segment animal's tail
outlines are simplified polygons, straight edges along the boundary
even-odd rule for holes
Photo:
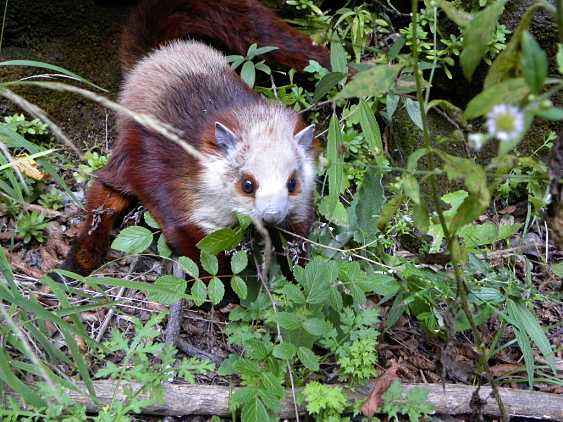
[[[249,46],[255,42],[259,47],[268,46],[275,46],[279,49],[265,55],[267,59],[282,65],[302,70],[308,63],[309,59],[315,60],[324,66],[330,68],[329,52],[325,47],[314,45],[309,37],[293,28],[256,0],[143,0],[132,13],[122,35],[120,51],[121,62],[124,70],[131,69],[139,59],[149,51],[168,41],[179,38],[196,39],[207,43],[225,52],[245,55]]]

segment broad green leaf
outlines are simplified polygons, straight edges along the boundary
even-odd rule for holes
[[[245,61],[242,67],[241,72],[241,78],[248,86],[252,88],[254,86],[256,73],[254,63],[250,61]]]
[[[495,85],[512,76],[518,64],[518,60],[520,52],[520,43],[523,31],[528,28],[536,10],[540,9],[543,6],[539,3],[535,3],[530,6],[523,15],[509,42],[504,49],[495,59],[488,71],[484,84],[484,88],[487,89],[494,85]]]
[[[524,31],[522,35],[522,53],[520,62],[522,71],[525,79],[532,93],[539,94],[542,90],[545,79],[547,75],[548,67],[547,55],[542,49],[532,35],[528,31]]]
[[[546,110],[542,109],[541,109],[535,112],[536,116],[537,116],[546,120],[555,121],[559,121],[563,120],[563,108],[552,107]]]
[[[177,290],[169,290],[165,285],[157,286],[153,283],[142,282],[108,277],[85,277],[83,282],[87,285],[102,286],[112,286],[129,288],[133,290],[145,292],[149,295],[156,295],[160,294],[177,295]],[[57,272],[66,274],[69,272],[64,272],[59,270]],[[185,294],[183,297],[188,298]]]
[[[168,258],[172,255],[172,252],[168,246],[164,235],[162,234],[161,233],[157,241],[157,250],[159,255],[163,257]]]
[[[389,94],[386,97],[386,116],[389,121],[391,121],[392,117],[394,114],[397,108],[399,103],[400,97],[399,95]]]
[[[255,54],[258,55],[262,55],[279,49],[278,47],[272,46],[266,46],[264,47],[260,47],[255,50]]]
[[[301,363],[308,369],[312,371],[319,371],[319,361],[316,355],[309,349],[302,346],[300,346],[297,352],[298,357]]]
[[[460,237],[464,239],[464,242],[467,247],[474,247],[488,245],[498,241],[506,239],[518,232],[522,224],[503,225],[499,226],[491,222],[487,222],[482,224],[477,224],[467,225],[459,229],[458,234]]]
[[[381,134],[379,126],[377,121],[369,105],[363,100],[361,100],[359,105],[360,117],[360,123],[364,136],[368,141],[370,147],[372,151],[376,154],[380,154],[383,150]]]
[[[422,117],[420,111],[419,103],[409,98],[406,98],[405,103],[406,109],[409,116],[412,122],[419,128],[423,131],[423,126]]]
[[[399,65],[388,65],[377,65],[365,71],[359,73],[349,82],[346,85],[341,92],[337,95],[336,99],[354,98],[355,97],[361,98],[369,96],[374,96],[378,97],[387,94],[395,84],[395,80],[401,68]]]
[[[551,271],[557,276],[563,278],[563,262],[559,262],[551,265]]]
[[[375,169],[367,173],[357,194],[354,200],[355,210],[355,228],[356,232],[354,235],[356,241],[361,242],[369,242],[373,240],[379,231],[377,224],[380,213],[385,201],[385,195],[382,180],[382,175],[379,171]]]
[[[153,235],[149,229],[139,226],[131,226],[122,230],[114,240],[111,245],[113,249],[124,252],[128,254],[138,254],[144,252],[151,244],[153,240]]]
[[[198,278],[199,276],[199,268],[197,264],[191,259],[187,257],[183,256],[182,256],[178,258],[178,262],[184,271],[189,275],[194,278]]]
[[[147,225],[152,228],[159,229],[160,227],[158,223],[147,210],[143,215],[144,220]]]
[[[460,27],[464,27],[472,21],[473,16],[462,9],[457,8],[452,2],[444,0],[440,0],[440,6],[445,13],[447,17],[455,23]]]
[[[216,305],[221,302],[224,296],[225,290],[223,282],[217,277],[213,277],[210,282],[207,288],[209,297],[212,303]]]
[[[463,34],[463,50],[460,57],[460,62],[462,66],[465,77],[470,80],[475,70],[488,49],[488,46],[495,33],[497,21],[504,8],[506,0],[498,0],[487,8],[475,14],[474,18],[466,25]]]
[[[241,420],[245,422],[268,422],[272,420],[272,419],[269,415],[267,410],[263,402],[257,397],[254,400],[248,401],[243,405],[241,415]]]
[[[151,291],[148,296],[149,300],[160,303],[164,305],[171,305],[176,303],[184,297],[187,286],[186,280],[180,279],[170,275],[165,275],[160,277],[154,282],[154,286],[163,290]]]
[[[515,78],[506,80],[490,87],[473,98],[468,104],[464,113],[465,119],[472,119],[487,114],[494,106],[502,103],[509,104],[518,103],[529,94],[529,88],[523,78]]]
[[[205,301],[207,297],[207,288],[206,286],[201,280],[197,279],[193,285],[191,289],[191,293],[192,299],[194,302],[196,306],[201,306]]]
[[[326,333],[329,329],[328,325],[323,319],[319,318],[310,318],[303,322],[303,328],[309,333],[315,336],[321,336]]]
[[[217,275],[218,271],[218,260],[216,256],[210,254],[203,250],[202,249],[200,256],[200,262],[204,270],[208,272],[209,274],[213,275]]]
[[[529,389],[532,389],[534,385],[535,361],[529,338],[525,333],[518,328],[514,328],[514,333],[518,344],[521,350],[525,365],[528,378]]]
[[[388,224],[394,217],[397,211],[402,204],[405,200],[405,196],[401,193],[394,196],[386,202],[380,213],[377,224],[379,230],[383,231]]]
[[[246,268],[248,264],[248,257],[246,252],[244,251],[237,251],[236,253],[232,255],[231,260],[231,268],[234,274],[238,274]]]
[[[278,312],[273,315],[273,319],[279,324],[281,328],[291,331],[295,330],[300,329],[302,325],[301,320],[299,316],[291,312]]]
[[[285,284],[281,290],[282,294],[290,301],[296,304],[305,304],[305,297],[303,293],[297,285],[293,284]]]
[[[241,300],[243,300],[247,298],[247,286],[244,280],[241,278],[237,276],[233,276],[231,279],[231,287],[233,290]]]
[[[347,75],[348,72],[347,67],[347,54],[342,44],[338,41],[332,41],[330,48],[330,57],[332,72],[335,72]]]
[[[367,282],[372,292],[384,297],[390,297],[396,294],[400,289],[400,285],[397,280],[393,277],[387,274],[373,273],[375,274],[368,275]]]
[[[402,191],[408,198],[412,200],[415,204],[420,205],[421,203],[420,187],[418,181],[414,176],[409,174],[405,174],[401,179],[401,183]]]
[[[323,77],[316,86],[314,94],[313,101],[316,102],[323,98],[327,94],[335,87],[339,84],[338,83],[344,79],[346,75],[342,73],[338,72],[330,72]]]
[[[291,343],[287,342],[283,342],[274,346],[273,351],[273,356],[279,359],[290,360],[294,357],[297,352],[297,347]]]
[[[54,65],[42,62],[30,60],[10,60],[8,61],[0,62],[0,66],[21,66],[41,68],[65,75],[105,92],[109,92],[107,90],[97,85],[78,75],[59,66]]]
[[[243,238],[243,231],[239,229],[223,228],[210,233],[196,244],[199,249],[212,255],[216,255],[220,252],[231,249],[238,245]]]
[[[329,196],[324,196],[321,200],[318,207],[318,210],[321,215],[331,222],[339,226],[343,226],[344,227],[349,225],[349,218],[347,210],[337,197],[334,198]]]

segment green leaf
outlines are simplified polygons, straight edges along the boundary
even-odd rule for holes
[[[318,206],[318,210],[321,215],[331,222],[339,226],[348,226],[349,222],[349,218],[348,213],[346,209],[340,201],[338,197],[325,196],[321,200]]]
[[[354,235],[355,240],[359,242],[369,242],[373,240],[379,232],[377,224],[380,213],[385,202],[385,195],[382,180],[382,174],[375,169],[367,173],[357,194],[354,200],[355,206],[355,225],[354,229],[357,229]]]
[[[302,346],[300,346],[297,352],[298,357],[301,363],[308,369],[312,371],[319,371],[319,361],[316,355],[309,349]]]
[[[200,262],[204,270],[208,272],[209,274],[213,275],[217,275],[218,271],[218,260],[216,256],[208,253],[206,251],[202,250],[200,256]]]
[[[266,47],[261,47],[256,49],[255,52],[256,55],[262,55],[279,49],[278,47],[272,46],[264,46]]]
[[[547,75],[548,67],[547,55],[541,48],[535,39],[527,30],[522,35],[522,52],[520,64],[525,79],[532,93],[539,94],[542,90],[545,79]]]
[[[558,70],[560,74],[563,74],[563,45],[562,43],[558,43],[558,51],[556,55],[557,64],[558,66]]]
[[[518,328],[514,328],[514,333],[518,344],[521,350],[523,356],[527,374],[529,387],[532,390],[534,383],[535,361],[529,338],[525,333]]]
[[[221,302],[224,296],[225,288],[223,283],[218,277],[213,277],[210,282],[207,289],[208,291],[208,295],[212,303],[216,305]]]
[[[344,79],[346,75],[342,73],[338,72],[330,72],[323,77],[316,86],[313,99],[314,102],[317,102],[327,94],[335,87],[339,84],[338,83]]]
[[[328,135],[327,156],[329,163],[328,175],[329,179],[329,195],[334,198],[344,191],[344,176],[342,155],[340,152],[342,145],[342,131],[337,117],[334,113],[330,119]]]
[[[330,57],[332,72],[335,72],[347,75],[348,72],[347,67],[347,55],[345,50],[341,43],[337,41],[332,41],[330,48]]]
[[[363,133],[365,137],[368,141],[370,147],[374,154],[380,154],[383,150],[382,140],[381,135],[380,129],[377,121],[369,105],[363,100],[361,100],[359,105],[360,115],[360,123]]]
[[[294,284],[285,284],[281,290],[282,294],[290,301],[296,304],[305,304],[305,298],[303,292],[299,288],[299,287]]]
[[[406,98],[405,103],[407,112],[412,122],[419,128],[423,131],[423,126],[422,117],[420,111],[419,103],[409,98]]]
[[[78,75],[59,66],[54,65],[42,62],[30,60],[10,60],[8,61],[0,62],[0,66],[19,66],[34,67],[46,69],[51,71],[65,75],[105,92],[109,92],[107,90],[97,85]]]
[[[231,279],[231,287],[233,290],[241,300],[243,300],[247,298],[247,286],[244,280],[237,276],[233,276]]]
[[[243,405],[241,415],[241,420],[245,422],[269,422],[271,419],[263,402],[256,396],[255,399],[247,402]]]
[[[506,0],[500,0],[489,6],[485,9],[477,13],[473,19],[466,25],[463,34],[463,50],[460,57],[460,62],[462,66],[465,77],[470,80],[474,72],[487,50],[496,30],[497,21],[503,10]]]
[[[390,121],[395,112],[397,108],[399,103],[400,97],[399,95],[389,94],[386,97],[386,111],[387,119]]]
[[[551,265],[551,271],[557,276],[563,278],[563,262],[559,262]]]
[[[36,394],[34,390],[24,383],[16,376],[14,374],[10,365],[10,360],[11,360],[3,348],[0,348],[0,379],[24,400],[28,404],[40,408],[45,407],[45,402]]]
[[[477,224],[467,225],[459,229],[458,235],[464,239],[464,242],[467,247],[474,247],[492,244],[498,241],[506,239],[518,232],[522,224],[503,225],[497,226],[495,223],[487,222],[482,224]]]
[[[274,346],[273,351],[273,356],[279,359],[290,360],[294,357],[297,352],[297,347],[291,343],[287,342],[283,342]]]
[[[154,282],[154,286],[163,290],[150,292],[148,296],[149,300],[160,303],[164,305],[171,305],[176,303],[183,298],[187,287],[187,283],[186,280],[180,279],[170,275],[165,275],[160,277]]]
[[[160,227],[158,223],[147,210],[143,215],[145,223],[150,227],[152,228],[159,229]]]
[[[232,255],[231,260],[231,268],[234,274],[238,274],[246,268],[248,264],[248,257],[246,252],[244,251],[237,251],[236,253]]]
[[[172,255],[172,252],[168,246],[164,235],[162,234],[161,233],[157,241],[157,250],[159,255],[163,257],[168,258]]]
[[[323,319],[319,318],[310,318],[303,322],[303,328],[309,333],[315,336],[321,336],[326,333],[329,329],[328,325]]]
[[[395,295],[400,289],[400,285],[397,280],[393,277],[386,274],[375,273],[368,276],[367,283],[370,287],[371,291],[381,296],[386,297],[391,297]]]
[[[471,22],[473,18],[472,15],[466,12],[462,9],[456,8],[453,3],[445,0],[440,1],[440,6],[450,20],[451,20],[459,26],[464,27]]]
[[[243,230],[238,229],[234,230],[230,228],[222,228],[211,233],[206,236],[195,245],[200,249],[212,255],[216,255],[220,252],[231,249],[238,245],[243,240]]]
[[[144,252],[151,244],[153,240],[153,234],[146,228],[138,226],[131,226],[122,230],[114,240],[111,245],[113,249],[124,252],[128,254],[138,254]]]
[[[487,114],[494,106],[502,103],[509,104],[518,103],[529,94],[529,88],[523,78],[516,78],[504,81],[490,87],[476,96],[469,102],[464,113],[465,119],[472,119]]]
[[[559,121],[563,120],[563,108],[560,108],[552,107],[546,110],[542,109],[535,111],[535,115],[546,120],[555,121]]]
[[[336,97],[336,99],[354,98],[355,97],[361,98],[369,96],[374,96],[378,97],[387,94],[395,84],[395,80],[401,68],[399,65],[376,65],[365,71],[358,73],[344,88]]]
[[[300,329],[302,325],[301,320],[299,316],[291,312],[278,312],[273,315],[273,319],[279,324],[281,328],[291,331]]]
[[[191,295],[193,300],[196,305],[197,306],[201,306],[205,301],[207,297],[207,288],[206,286],[201,280],[197,279],[193,285],[191,289]]]
[[[178,258],[178,262],[182,268],[186,273],[192,277],[197,279],[199,276],[199,269],[197,264],[191,259],[187,257],[183,256],[182,256]]]
[[[250,61],[245,61],[242,67],[241,72],[241,79],[251,88],[254,86],[256,73],[254,63]]]

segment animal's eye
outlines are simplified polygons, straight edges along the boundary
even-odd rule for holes
[[[297,186],[297,182],[294,176],[291,176],[287,183],[287,188],[289,193],[291,193],[295,192]]]
[[[255,188],[254,183],[252,180],[248,179],[243,179],[242,184],[242,189],[245,193],[250,194],[251,194],[254,192]]]

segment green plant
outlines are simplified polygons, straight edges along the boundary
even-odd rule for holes
[[[406,392],[399,381],[395,380],[383,395],[383,404],[381,410],[396,421],[399,422],[399,415],[404,415],[408,417],[409,421],[413,422],[417,422],[421,420],[420,418],[433,413],[433,406],[427,403],[427,391],[422,387],[415,387]]]
[[[56,210],[61,209],[63,205],[64,195],[59,191],[55,189],[41,194],[38,201],[39,205],[49,209]]]
[[[25,244],[35,240],[41,243],[44,242],[44,232],[48,225],[44,215],[33,211],[28,213],[22,213],[16,222],[16,235],[22,239]]]
[[[260,71],[268,75],[271,75],[271,70],[269,66],[265,64],[265,59],[255,63],[254,60],[259,56],[278,49],[277,47],[267,46],[258,48],[256,44],[252,44],[248,49],[246,56],[236,55],[227,56],[227,60],[231,64],[231,68],[235,70],[242,65],[240,76],[244,82],[252,88],[254,85],[256,78],[256,70]]]
[[[85,183],[90,180],[92,173],[102,168],[106,165],[108,161],[108,157],[104,155],[94,152],[90,151],[85,154],[83,158],[86,162],[85,164],[79,164],[78,171],[73,173],[75,180],[80,183]]]
[[[343,378],[350,378],[357,383],[367,380],[375,376],[376,372],[375,365],[377,361],[376,342],[376,338],[366,338],[358,339],[345,346],[342,347],[337,350],[337,362],[340,367]]]
[[[316,421],[329,422],[346,421],[350,419],[341,417],[348,404],[348,400],[340,387],[335,387],[321,384],[313,380],[307,384],[303,390],[303,394],[305,399],[307,411],[310,415],[314,416]]]
[[[12,130],[18,133],[23,136],[28,135],[46,135],[48,132],[48,128],[47,124],[43,123],[39,119],[27,120],[23,114],[13,114],[13,115],[4,117],[4,123]]]

